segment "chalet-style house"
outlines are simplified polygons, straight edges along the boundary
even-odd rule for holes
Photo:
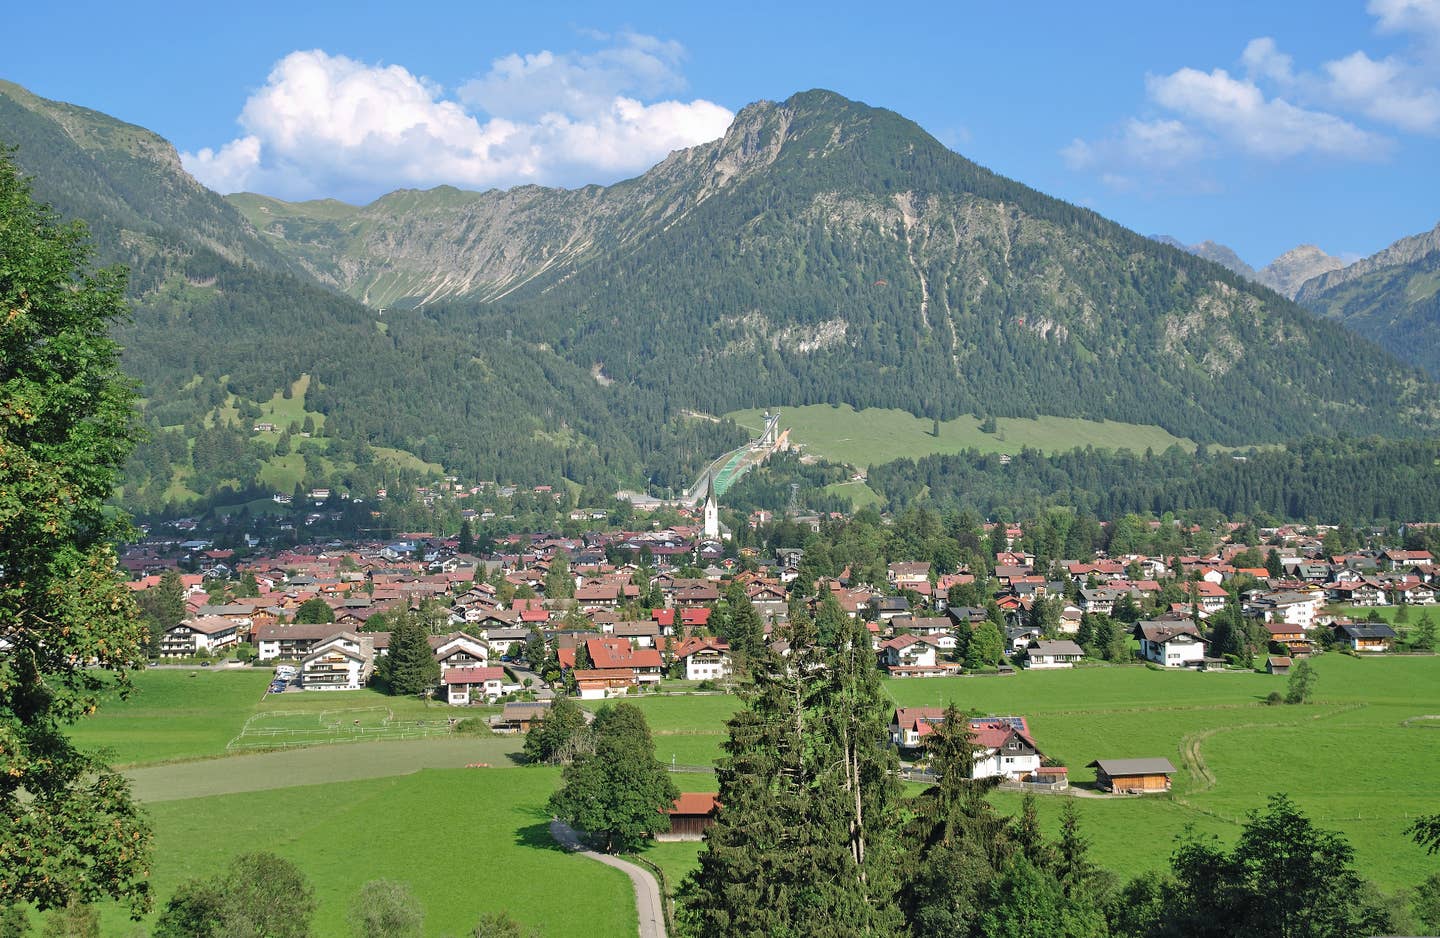
[[[203,653],[210,654],[238,643],[238,630],[242,627],[233,620],[215,616],[202,616],[183,621],[169,629],[162,636],[160,642],[160,656],[164,658],[189,657]]]
[[[1391,626],[1383,623],[1358,623],[1337,625],[1334,632],[1336,641],[1356,652],[1388,652],[1392,650],[1397,635]]]
[[[503,695],[504,671],[498,667],[470,666],[455,666],[444,671],[441,678],[448,705],[459,706],[491,702]]]
[[[684,662],[686,680],[698,681],[703,680],[721,680],[730,676],[733,672],[733,665],[728,644],[717,639],[706,637],[693,637],[685,640],[675,648],[674,653],[676,659]]]
[[[348,632],[340,632],[319,643],[302,659],[300,666],[300,683],[305,690],[359,690],[367,684],[374,670],[374,647],[371,635]]]
[[[939,641],[936,636],[908,634],[893,637],[880,644],[880,663],[894,677],[942,676],[955,670],[953,665],[946,665],[938,661]]]
[[[1137,623],[1135,633],[1140,640],[1140,649],[1143,659],[1168,667],[1200,667],[1204,660],[1207,641],[1192,622],[1188,620],[1171,621],[1144,621]]]
[[[1041,766],[1043,757],[1030,735],[1027,722],[1024,717],[986,717],[969,719],[970,735],[980,750],[976,753],[974,770],[971,777],[976,779],[996,777],[1017,780],[1034,775]],[[913,750],[923,748],[927,737],[943,722],[944,709],[939,707],[897,708],[890,724],[891,741],[899,748]]]
[[[462,668],[484,667],[488,665],[489,651],[485,642],[463,632],[453,632],[442,636],[430,636],[428,640],[433,653],[441,668],[442,676],[452,668]]]

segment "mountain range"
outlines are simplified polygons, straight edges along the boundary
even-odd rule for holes
[[[1284,253],[1258,271],[1247,263],[1230,247],[1209,240],[1189,246],[1169,235],[1151,235],[1152,239],[1222,265],[1245,278],[1269,287],[1289,299],[1294,299],[1304,284],[1311,279],[1345,267],[1343,261],[1326,253],[1315,245],[1301,245]]]
[[[478,193],[448,188],[394,192],[363,208],[333,201],[290,203],[248,193],[220,199],[183,172],[172,146],[144,129],[1,85],[0,133],[44,200],[91,222],[102,259],[131,264],[135,319],[122,330],[127,366],[143,381],[151,423],[193,432],[311,375],[306,405],[323,415],[328,445],[342,453],[362,443],[397,447],[471,477],[562,478],[596,486],[657,476],[675,482],[744,436],[733,424],[687,417],[757,406],[821,403],[900,407],[925,417],[1051,415],[1152,423],[1201,442],[1269,442],[1315,432],[1431,433],[1439,420],[1434,384],[1382,351],[1221,265],[1140,236],[1090,211],[1054,199],[966,160],[899,115],[819,90],[744,107],[722,139],[675,153],[636,180],[571,190],[530,186]]]

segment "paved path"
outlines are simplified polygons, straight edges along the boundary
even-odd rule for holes
[[[637,911],[639,919],[639,935],[643,938],[665,938],[666,933],[662,902],[657,882],[650,872],[632,863],[588,849],[580,841],[576,833],[570,826],[559,820],[551,820],[550,831],[553,838],[567,849],[623,871],[631,880],[635,890]]]

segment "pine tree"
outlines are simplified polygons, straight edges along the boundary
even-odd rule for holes
[[[850,619],[838,629],[833,655],[818,646],[815,625],[805,616],[796,616],[778,634],[789,646],[785,657],[768,650],[757,664],[745,707],[730,720],[724,758],[717,765],[721,807],[697,868],[682,886],[682,915],[688,928],[701,935],[897,935],[902,927],[893,870],[898,867],[898,794],[892,753],[881,744],[889,704],[882,695],[864,627]]]
[[[381,675],[389,693],[393,695],[423,695],[436,686],[440,678],[440,666],[435,658],[428,641],[429,633],[419,616],[408,611],[396,618],[392,627],[389,649],[382,662]]]

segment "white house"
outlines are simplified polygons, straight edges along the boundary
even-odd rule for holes
[[[934,667],[937,663],[938,646],[930,636],[909,634],[894,637],[880,644],[881,664],[887,668],[904,667]]]
[[[729,677],[733,672],[733,665],[728,644],[713,638],[696,638],[687,639],[675,651],[676,658],[685,662],[685,675],[687,680],[715,680]]]
[[[1038,639],[1030,641],[1026,649],[1024,666],[1029,669],[1062,668],[1072,668],[1075,662],[1082,661],[1084,654],[1083,649],[1071,640],[1050,640]]]
[[[497,667],[453,667],[444,672],[441,680],[445,687],[447,704],[461,706],[492,701],[503,695],[504,677],[504,669]]]
[[[160,656],[165,657],[187,657],[202,653],[211,653],[237,643],[239,626],[235,621],[217,616],[203,616],[183,621],[165,632],[160,640]]]
[[[1028,732],[1028,727],[1023,717],[1010,718],[988,718],[970,721],[972,739],[982,751],[976,753],[972,779],[997,778],[1018,780],[1030,775],[1041,767],[1043,757]]]
[[[1260,609],[1265,622],[1282,622],[1309,631],[1314,625],[1314,618],[1325,601],[1321,594],[1308,592],[1281,592],[1262,597],[1255,602],[1255,608]]]
[[[374,668],[374,647],[370,636],[349,632],[340,632],[318,644],[301,662],[300,669],[301,686],[306,690],[357,690],[366,686]]]
[[[971,739],[978,747],[972,778],[989,778],[1022,779],[1041,768],[1043,757],[1030,735],[1025,718],[1016,716],[974,718],[968,721]],[[943,724],[944,709],[939,707],[914,707],[896,709],[889,728],[892,743],[904,749],[918,749],[924,746],[927,737]]]
[[[444,636],[432,636],[429,640],[435,657],[440,665],[442,676],[452,668],[484,667],[488,665],[489,651],[485,642],[463,632],[454,632]]]
[[[1141,622],[1137,624],[1142,655],[1145,659],[1168,667],[1198,667],[1204,659],[1207,642],[1191,620]]]

